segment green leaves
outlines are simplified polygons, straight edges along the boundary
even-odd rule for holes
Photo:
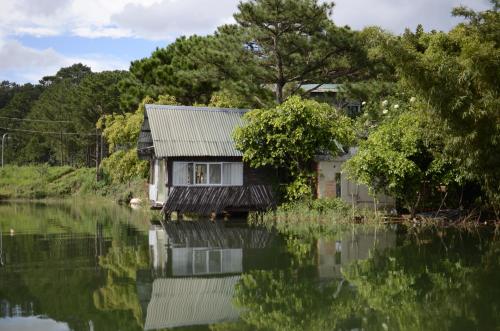
[[[361,143],[358,152],[346,164],[344,168],[351,177],[364,184],[377,193],[382,192],[393,196],[401,200],[406,208],[414,210],[422,194],[422,185],[425,181],[432,186],[450,182],[453,169],[448,162],[442,155],[443,137],[439,135],[440,127],[439,123],[435,123],[430,115],[416,107],[384,122],[370,134],[367,140]]]
[[[246,125],[235,130],[234,137],[237,148],[243,152],[243,158],[254,167],[263,167],[268,166],[276,168],[285,168],[290,174],[293,183],[288,194],[290,198],[294,199],[310,195],[311,180],[308,176],[310,163],[316,155],[324,153],[334,155],[339,154],[339,145],[348,145],[354,140],[354,130],[351,120],[327,104],[322,104],[312,100],[304,100],[297,96],[290,98],[282,104],[272,109],[256,109],[245,114]]]
[[[466,21],[458,25],[448,33],[424,33],[422,29],[414,34],[409,32],[399,39],[393,38],[383,49],[395,66],[403,81],[416,96],[425,101],[437,120],[447,124],[442,134],[445,138],[445,154],[459,165],[468,180],[479,182],[492,204],[498,209],[500,205],[500,199],[497,194],[500,190],[500,160],[497,156],[500,152],[500,112],[500,93],[499,89],[500,83],[500,15],[497,1],[492,1],[492,9],[481,12],[476,12],[463,7],[453,10],[454,15],[464,16]]]
[[[142,123],[144,119],[145,105],[154,103],[174,105],[178,103],[174,97],[167,95],[160,95],[157,100],[150,97],[144,98],[136,111],[132,113],[105,115],[99,119],[97,126],[103,130],[103,134],[106,139],[112,154],[102,162],[103,168],[115,182],[124,183],[136,178],[146,178],[148,169],[148,162],[139,160],[138,157],[136,147]]]

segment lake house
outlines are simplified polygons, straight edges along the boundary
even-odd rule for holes
[[[265,210],[274,205],[274,200],[271,181],[274,177],[271,169],[252,169],[242,161],[242,153],[236,149],[232,136],[234,129],[244,123],[242,117],[246,110],[191,106],[179,106],[147,104],[138,144],[139,159],[150,160],[149,191],[149,198],[154,208],[162,208],[167,215],[173,212],[207,214],[235,211]]]

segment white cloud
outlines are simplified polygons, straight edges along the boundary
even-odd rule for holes
[[[1,0],[0,5],[0,30],[10,35],[25,35],[48,36],[69,34],[84,37],[119,37],[130,36],[151,39],[171,39],[177,37],[181,34],[204,34],[212,32],[219,25],[231,21],[237,5],[238,0],[115,0]]]
[[[172,39],[181,35],[200,34],[205,34],[213,32],[219,25],[233,21],[232,16],[236,9],[238,0],[206,0],[202,2],[198,0],[166,0],[147,6],[136,4],[129,4],[119,13],[112,16],[112,21],[119,26],[131,30],[134,35],[150,39]]]
[[[336,5],[334,9],[333,16],[334,21],[339,25],[348,25],[356,29],[360,29],[367,26],[376,25],[395,33],[402,33],[407,26],[413,30],[418,24],[422,24],[426,31],[434,29],[447,31],[461,20],[458,18],[452,18],[451,13],[452,8],[462,5],[470,7],[476,10],[483,10],[490,7],[489,0],[420,0],[416,1],[412,0],[378,0],[374,1],[366,0],[335,0]]]
[[[62,67],[70,66],[75,63],[82,63],[91,67],[94,72],[106,70],[123,69],[128,69],[129,62],[116,57],[97,54],[86,54],[76,57],[65,56],[50,48],[40,50],[24,46],[16,40],[6,40],[0,47],[0,80],[6,79],[15,81],[20,83],[29,82],[36,82],[46,75],[53,75]]]
[[[33,35],[40,36],[65,35],[69,34],[84,37],[110,37],[115,38],[128,36],[150,39],[172,39],[183,34],[202,34],[211,33],[219,24],[231,22],[239,0],[68,0],[0,0],[0,31],[9,35]],[[427,29],[442,29],[447,30],[459,20],[450,17],[450,12],[453,7],[463,4],[476,9],[484,9],[490,7],[488,0],[335,0],[334,18],[337,23],[359,28],[369,25],[378,25],[395,32],[402,32],[406,26],[413,28],[420,22]]]

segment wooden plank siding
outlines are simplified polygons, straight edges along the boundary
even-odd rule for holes
[[[251,185],[249,186],[206,186],[198,187],[194,186],[178,187],[172,187],[167,200],[164,205],[162,210],[165,214],[169,214],[175,211],[182,213],[190,212],[204,215],[208,215],[213,212],[218,214],[230,210],[259,211],[263,211],[273,207],[275,202],[272,186],[268,185]]]

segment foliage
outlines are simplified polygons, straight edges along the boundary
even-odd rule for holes
[[[443,138],[440,134],[441,128],[428,112],[422,111],[418,105],[400,114],[388,115],[389,118],[373,131],[366,141],[362,141],[356,154],[346,163],[344,168],[351,177],[357,181],[366,185],[376,193],[385,193],[401,200],[403,206],[408,208],[414,213],[422,196],[425,182],[431,190],[438,185],[447,185],[459,179],[456,168],[442,156]]]
[[[490,286],[483,284],[489,282],[498,270],[498,265],[486,263],[486,261],[498,260],[498,241],[491,239],[474,239],[480,244],[472,245],[470,235],[462,232],[458,233],[451,231],[444,232],[439,233],[433,231],[421,235],[420,241],[425,244],[419,244],[412,240],[383,254],[376,252],[370,259],[357,261],[343,270],[346,279],[356,288],[362,302],[365,302],[365,311],[370,312],[365,315],[366,327],[376,330],[455,330],[486,329],[499,323],[498,316],[499,308],[496,299],[488,300],[498,295],[498,291]],[[467,259],[472,254],[480,255],[480,259]]]
[[[333,3],[307,0],[254,0],[240,3],[234,18],[243,29],[248,50],[254,54],[254,60],[261,69],[258,79],[265,84],[274,84],[277,103],[281,103],[285,100],[284,89],[287,84],[292,84],[296,93],[301,84],[308,82],[336,82],[346,78],[354,79],[355,75],[362,69],[365,56],[364,52],[355,33],[346,28],[336,27],[330,19]]]
[[[110,156],[103,160],[102,166],[107,175],[116,183],[122,183],[129,182],[135,178],[146,178],[149,167],[148,162],[139,160],[136,147],[142,123],[144,119],[145,105],[154,103],[175,105],[177,103],[174,97],[166,95],[160,95],[157,101],[150,97],[144,98],[136,111],[132,113],[105,115],[99,119],[97,126],[103,130],[103,134],[107,141],[111,152]]]
[[[2,120],[2,127],[24,130],[28,131],[13,131],[9,133],[11,139],[8,143],[6,150],[6,156],[9,163],[46,162],[52,164],[91,165],[95,154],[96,136],[95,123],[100,116],[114,112],[119,108],[118,82],[129,74],[122,71],[108,71],[97,73],[92,73],[89,67],[79,64],[60,69],[54,76],[44,77],[38,85],[26,84],[19,87],[13,87],[15,94],[0,112],[0,116],[15,118]]]
[[[289,198],[297,198],[311,192],[304,188],[304,181],[308,174],[310,163],[318,153],[327,153],[335,155],[340,152],[340,145],[347,145],[352,141],[354,133],[351,120],[327,104],[321,104],[312,100],[304,100],[295,95],[282,104],[272,109],[255,109],[245,114],[246,123],[244,127],[235,129],[234,137],[237,148],[243,152],[243,159],[254,167],[267,167],[284,168],[288,170],[292,178],[293,185],[297,190],[289,192]]]
[[[113,153],[107,158],[103,160],[102,167],[111,178],[114,181],[118,183],[125,183],[135,178],[143,178],[147,177],[149,166],[147,162],[138,159],[137,150],[135,147],[128,150],[120,150]]]
[[[93,300],[97,309],[104,310],[120,310],[131,311],[134,317],[138,327],[142,327],[144,321],[140,304],[137,294],[136,283],[136,274],[138,269],[145,269],[148,265],[148,255],[145,246],[134,247],[125,245],[115,240],[111,248],[107,254],[99,258],[99,265],[108,271],[106,285],[93,293]]]
[[[249,221],[252,225],[259,226],[263,226],[269,229],[275,229],[280,233],[287,236],[298,236],[301,238],[317,238],[321,236],[331,236],[336,234],[340,231],[348,230],[356,223],[362,223],[368,226],[376,226],[381,225],[384,220],[380,215],[369,209],[364,209],[351,206],[339,198],[324,198],[320,199],[310,199],[281,204],[276,210],[266,212],[260,217],[250,217]]]
[[[266,104],[270,93],[253,81],[253,72],[250,57],[244,52],[241,33],[236,26],[221,26],[215,34],[203,37],[199,36],[180,37],[166,47],[155,50],[150,57],[132,62],[130,69],[131,76],[123,80],[120,84],[122,110],[130,111],[135,109],[142,99],[147,96],[155,98],[163,94],[173,95],[179,103],[187,105],[198,104],[208,104],[214,94],[221,91],[238,99],[238,103],[230,105],[240,107],[248,107]]]
[[[14,307],[23,307],[23,312],[37,316],[42,316],[67,324],[66,328],[73,330],[88,330],[90,320],[95,330],[142,330],[142,324],[138,325],[134,317],[132,302],[138,302],[136,290],[132,292],[135,296],[128,303],[129,310],[99,310],[95,305],[92,294],[106,284],[106,271],[97,264],[96,256],[114,249],[107,243],[120,241],[124,244],[118,248],[128,252],[133,247],[147,264],[147,239],[137,231],[147,231],[148,223],[141,221],[143,215],[113,204],[89,201],[77,203],[73,200],[66,200],[47,204],[37,203],[0,204],[0,228],[4,234],[11,229],[15,229],[15,234],[7,240],[3,237],[2,253],[10,255],[2,269],[2,282],[0,282],[0,297]],[[122,258],[129,258],[130,254],[123,254]],[[122,259],[122,265],[128,263]],[[23,270],[18,269],[22,264]]]
[[[500,116],[498,111],[500,104],[499,90],[500,54],[499,42],[500,20],[499,4],[497,0],[492,0],[492,9],[481,12],[476,12],[462,7],[455,9],[453,13],[465,17],[466,21],[458,25],[448,33],[440,32],[424,33],[421,29],[414,33],[408,32],[401,38],[389,38],[384,49],[390,59],[408,87],[418,97],[426,101],[435,118],[446,124],[444,134],[446,138],[444,151],[460,165],[468,179],[479,182],[493,204],[498,207],[500,203],[500,175],[500,160],[497,156],[500,150]]]

